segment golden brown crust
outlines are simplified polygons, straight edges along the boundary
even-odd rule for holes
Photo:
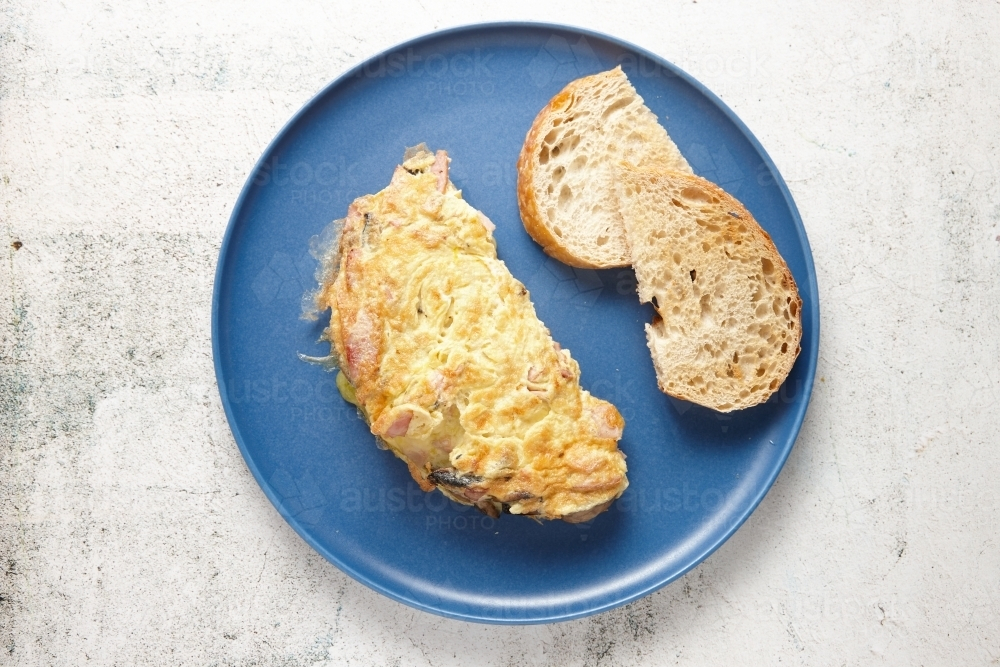
[[[788,320],[775,318],[788,328],[777,335],[778,342],[788,346],[775,356],[775,365],[759,383],[756,377],[747,377],[741,364],[728,359],[719,368],[720,359],[711,359],[701,362],[698,374],[708,377],[713,374],[730,378],[731,386],[707,394],[669,374],[661,365],[651,338],[650,347],[657,366],[657,377],[660,390],[677,398],[694,402],[724,412],[749,407],[766,401],[787,377],[799,353],[802,331],[802,300],[791,272],[771,238],[741,202],[717,185],[699,176],[663,169],[649,168],[637,170],[621,165],[620,177],[623,183],[636,184],[642,181],[652,188],[659,181],[670,183],[671,192],[699,191],[707,196],[706,203],[718,217],[707,216],[703,222],[715,225],[721,237],[737,256],[757,256],[770,262],[774,275],[773,280],[785,295]],[[636,255],[635,259],[641,300],[647,302],[653,299],[653,288],[643,276],[649,274],[641,264],[645,260]],[[651,325],[654,331],[663,331],[667,320],[671,318],[670,306],[662,299],[654,304],[659,319]],[[692,228],[703,230],[700,219]],[[710,242],[710,234],[703,237]]]
[[[740,216],[740,221],[747,223],[751,234],[765,247],[779,272],[782,287],[794,295],[796,305],[792,314],[795,322],[794,332],[796,349],[795,354],[788,357],[787,368],[783,375],[789,372],[801,347],[799,347],[802,331],[801,320],[802,300],[793,275],[769,234],[763,229],[750,211],[735,197],[715,183],[696,175],[672,171],[665,171],[673,178],[681,182],[707,189],[712,194],[723,202],[722,206],[727,209],[736,211]],[[739,226],[734,219],[726,229],[726,234],[735,238],[742,233],[737,230]]]
[[[540,110],[527,133],[518,161],[518,202],[525,229],[547,254],[571,266],[598,269],[624,267],[630,264],[624,228],[615,198],[613,169],[620,159],[637,166],[661,164],[668,168],[690,172],[690,167],[654,114],[644,103],[619,67],[571,81]]]
[[[488,220],[461,199],[461,194],[448,182],[441,190],[428,153],[406,162],[383,192],[358,199],[350,208],[341,239],[340,272],[321,292],[321,306],[332,306],[329,336],[373,433],[407,464],[411,474],[423,490],[439,489],[453,500],[474,505],[492,515],[502,509],[551,520],[591,512],[617,498],[627,486],[625,459],[616,446],[625,424],[615,407],[581,389],[578,366],[566,350],[559,348],[536,316],[527,291],[497,258]],[[444,169],[444,160],[439,153],[436,164]]]
[[[550,130],[553,116],[563,110],[572,100],[578,89],[592,85],[596,79],[609,76],[610,72],[604,72],[572,81],[549,101],[537,115],[526,136],[517,164],[518,177],[517,188],[519,206],[523,224],[528,233],[543,249],[545,253],[568,265],[581,268],[602,269],[627,266],[629,262],[603,263],[595,263],[572,253],[550,229],[539,208],[536,193],[535,179],[541,142],[541,138]]]
[[[539,209],[534,182],[543,130],[547,132],[550,127],[551,114],[562,109],[571,98],[574,90],[580,85],[580,79],[571,83],[558,94],[539,112],[527,134],[517,164],[517,191],[519,207],[523,225],[528,233],[542,248],[545,253],[570,266],[593,269],[612,268],[612,266],[596,264],[571,254],[568,250],[551,231]]]

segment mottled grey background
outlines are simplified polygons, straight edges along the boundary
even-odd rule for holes
[[[1000,320],[1000,2],[918,1],[906,4],[851,1],[814,8],[789,1],[413,3],[197,3],[0,0],[0,313],[0,665],[635,665],[776,664],[830,665],[995,664],[1000,660]],[[402,607],[349,580],[302,543],[263,496],[239,456],[220,407],[211,358],[209,314],[216,258],[231,207],[256,158],[287,118],[325,83],[369,55],[427,31],[470,22],[523,18],[568,22],[626,38],[677,63],[718,93],[757,135],[789,182],[813,245],[822,301],[822,340],[816,389],[801,436],[775,487],[735,537],[684,579],[628,607],[580,621],[537,627],[489,627],[450,621]]]

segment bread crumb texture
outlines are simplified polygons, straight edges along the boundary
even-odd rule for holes
[[[640,301],[653,304],[658,316],[645,328],[661,391],[724,412],[763,403],[782,384],[800,351],[802,302],[790,271],[768,235],[741,203],[716,185],[697,176],[655,168],[637,169],[624,164],[619,165],[617,189],[637,278]]]
[[[522,219],[529,234],[552,256],[572,266],[591,268],[627,267],[631,262],[614,190],[614,168],[620,161],[635,166],[659,165],[689,174],[692,170],[676,146],[620,68],[572,81],[541,110],[528,133],[518,164],[518,190]]]

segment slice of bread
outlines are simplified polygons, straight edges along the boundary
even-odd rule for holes
[[[800,349],[802,303],[792,275],[769,236],[739,201],[711,182],[697,176],[656,168],[635,169],[623,163],[617,171],[616,187],[642,303],[651,302],[659,315],[645,327],[660,389],[669,395],[725,412],[745,408],[766,401],[787,377]]]
[[[540,111],[528,133],[518,161],[518,196],[521,215],[526,230],[543,248],[546,253],[572,266],[587,268],[607,268],[627,266],[631,263],[614,189],[614,167],[622,161],[635,166],[661,165],[666,168],[691,173],[691,167],[619,67],[609,71],[572,81]]]

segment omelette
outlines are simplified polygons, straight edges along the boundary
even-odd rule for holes
[[[536,315],[527,290],[497,257],[492,221],[467,203],[448,177],[450,159],[444,151],[430,152],[423,145],[409,150],[385,190],[358,198],[351,204],[313,298],[318,311],[331,310],[330,323],[324,334],[339,370],[337,383],[345,399],[356,405],[378,441],[408,466],[409,472],[424,491],[439,490],[453,501],[474,506],[494,518],[502,512],[572,522],[587,521],[606,509],[627,487],[625,458],[617,446],[625,424],[616,407],[580,388],[580,368],[567,349],[562,349]]]

